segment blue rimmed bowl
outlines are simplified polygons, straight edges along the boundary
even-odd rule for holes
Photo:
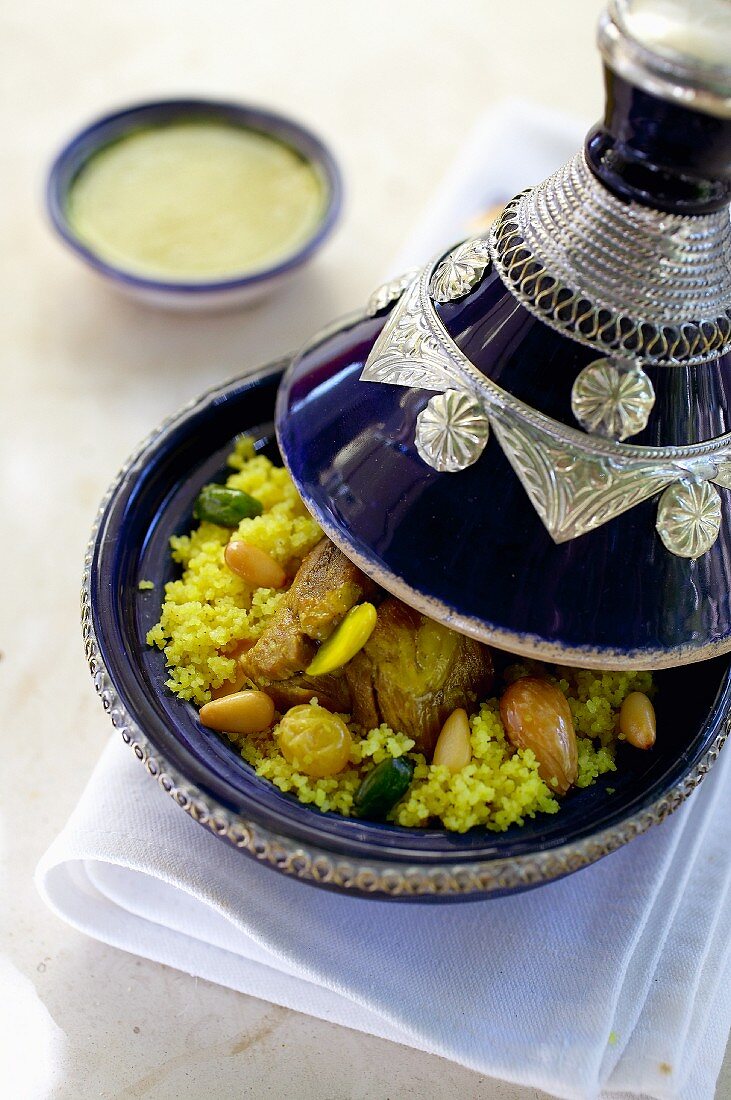
[[[101,117],[76,134],[60,151],[50,168],[46,188],[46,206],[51,223],[61,239],[90,269],[126,295],[158,307],[182,310],[218,310],[246,305],[272,291],[310,259],[322,245],[338,221],[342,203],[342,182],[340,170],[331,152],[316,135],[290,118],[251,105],[205,99],[185,98],[141,103]],[[207,281],[165,281],[132,273],[101,258],[80,239],[69,223],[66,211],[69,191],[82,168],[101,149],[133,132],[182,120],[222,121],[267,135],[290,147],[318,170],[327,190],[321,218],[309,237],[292,253],[269,267],[232,277]]]
[[[166,690],[162,653],[145,645],[145,633],[158,619],[164,584],[176,574],[168,550],[169,536],[190,530],[192,504],[201,486],[222,471],[233,438],[243,430],[256,436],[260,448],[275,459],[277,453],[271,421],[284,362],[258,373],[214,388],[158,428],[141,446],[118,476],[102,504],[89,547],[82,595],[82,621],[87,657],[95,685],[114,724],[154,780],[195,820],[247,855],[300,880],[359,896],[416,900],[472,900],[518,892],[564,876],[613,851],[672,812],[698,784],[714,762],[727,736],[731,698],[731,660],[727,657],[658,673],[658,745],[647,754],[620,747],[617,772],[603,777],[595,786],[569,794],[557,815],[539,817],[499,835],[476,829],[462,836],[435,829],[408,829],[318,813],[258,777],[225,739],[200,725],[195,709]],[[142,579],[154,581],[154,590],[139,591]]]

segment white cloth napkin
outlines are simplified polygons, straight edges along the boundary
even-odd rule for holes
[[[626,848],[570,878],[522,896],[450,906],[418,906],[344,898],[280,876],[225,845],[187,817],[151,779],[119,737],[107,747],[72,818],[39,864],[36,883],[49,905],[75,927],[111,944],[276,1003],[445,1056],[483,1073],[580,1100],[605,1093],[711,1100],[731,1017],[728,801],[731,790],[731,753],[727,753],[685,808]]]
[[[731,751],[727,751],[703,786],[671,819],[596,865],[568,879],[518,897],[448,906],[401,905],[342,897],[282,877],[233,850],[188,818],[149,776],[117,736],[107,746],[69,823],[40,862],[35,878],[43,898],[64,920],[102,941],[270,1001],[447,1057],[479,1072],[577,1100],[634,1096],[711,1100],[731,1022],[731,864],[728,805],[731,794]],[[485,121],[437,197],[429,222],[415,233],[393,270],[399,270],[460,235],[466,215],[545,175],[571,153],[581,135],[569,123],[513,105]]]

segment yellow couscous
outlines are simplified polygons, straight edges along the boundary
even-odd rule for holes
[[[254,589],[226,568],[223,551],[232,534],[229,529],[203,521],[190,535],[171,538],[171,556],[183,569],[181,578],[167,583],[160,621],[148,634],[147,643],[163,649],[170,675],[166,685],[180,698],[200,705],[210,700],[211,689],[219,687],[234,674],[235,660],[226,654],[243,641],[256,639],[279,606],[283,593],[268,589]],[[285,469],[274,466],[266,457],[254,455],[252,441],[245,437],[238,441],[227,463],[236,471],[227,478],[227,486],[245,491],[260,501],[265,509],[260,516],[239,522],[237,536],[264,550],[283,566],[306,555],[323,535],[303,505]]]
[[[209,702],[212,693],[235,675],[237,648],[258,638],[281,604],[286,592],[253,587],[225,567],[224,550],[230,538],[240,538],[265,551],[289,572],[322,538],[321,530],[305,509],[286,471],[254,452],[251,440],[241,439],[228,460],[232,471],[225,485],[254,496],[264,509],[259,516],[242,519],[234,531],[203,520],[190,535],[172,538],[171,553],[183,575],[167,584],[159,623],[148,633],[147,642],[163,650],[169,673],[168,686],[179,698],[200,705]],[[531,749],[516,748],[506,737],[497,697],[484,700],[469,718],[471,761],[457,772],[429,763],[412,739],[384,724],[365,731],[344,714],[352,739],[348,766],[337,774],[316,779],[297,771],[281,754],[276,726],[265,734],[232,737],[245,761],[264,779],[320,811],[353,815],[356,794],[366,773],[388,758],[408,757],[415,769],[407,792],[389,813],[389,820],[403,827],[441,825],[461,833],[477,825],[498,832],[540,813],[558,813],[560,801],[539,774],[539,763]],[[652,693],[651,672],[604,672],[544,667],[541,672],[567,697],[576,735],[579,762],[574,786],[587,787],[601,775],[614,770],[619,708],[630,692]],[[531,673],[531,669],[516,662],[502,673],[506,684]]]

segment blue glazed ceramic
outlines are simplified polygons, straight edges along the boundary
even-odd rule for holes
[[[254,376],[236,380],[211,391],[156,430],[126,465],[103,502],[89,549],[83,590],[82,617],[87,656],[97,689],[114,724],[151,775],[197,821],[251,857],[300,880],[358,896],[420,900],[466,900],[491,897],[524,890],[575,871],[614,850],[670,813],[705,775],[725,741],[731,697],[731,669],[724,658],[659,674],[658,744],[650,753],[620,749],[617,773],[602,778],[596,786],[569,794],[559,815],[541,817],[501,835],[475,830],[462,836],[435,829],[414,830],[318,814],[256,776],[225,739],[200,725],[194,708],[178,700],[166,689],[163,656],[145,645],[145,634],[158,618],[164,583],[176,574],[168,550],[169,536],[190,530],[192,504],[201,485],[224,473],[224,459],[237,433],[253,433],[268,456],[278,456],[271,423],[283,363]],[[383,484],[371,482],[361,499],[372,524],[387,530],[398,521],[377,505]],[[373,426],[356,400],[349,412],[355,436]],[[296,389],[296,373],[291,375],[283,400]],[[138,591],[142,579],[154,581],[154,590]],[[425,559],[433,552],[425,541],[420,550]]]
[[[708,68],[702,58],[669,61],[649,43],[633,41],[620,20],[626,5],[613,0],[599,30],[607,81],[606,118],[589,133],[585,147],[555,175],[512,199],[491,229],[374,292],[366,314],[316,336],[293,362],[279,394],[276,421],[281,452],[300,492],[330,538],[369,575],[406,603],[478,639],[527,656],[596,668],[664,668],[706,659],[731,651],[731,226],[731,65]]]
[[[340,170],[330,151],[314,134],[291,119],[251,105],[203,99],[186,98],[137,104],[100,118],[75,135],[59,153],[50,169],[46,190],[46,204],[51,223],[65,244],[96,273],[122,292],[146,303],[164,308],[191,310],[223,309],[248,304],[271,291],[312,257],[330,234],[338,220],[342,201],[342,186]],[[307,241],[291,255],[270,268],[238,277],[202,282],[166,282],[129,273],[101,259],[80,241],[68,223],[65,211],[69,189],[84,164],[100,149],[135,130],[182,120],[223,120],[224,122],[267,134],[290,146],[321,171],[327,190],[327,198],[320,223]]]
[[[479,461],[459,473],[439,473],[422,462],[415,446],[415,423],[434,391],[363,382],[360,377],[368,355],[385,321],[382,316],[359,318],[315,338],[294,361],[279,395],[277,425],[282,452],[299,490],[328,535],[371,576],[404,601],[466,633],[517,653],[589,667],[663,667],[712,656],[731,647],[731,525],[725,525],[710,552],[694,560],[666,553],[654,531],[657,502],[649,499],[581,538],[557,545],[546,530],[493,433]],[[494,273],[468,299],[439,308],[451,336],[477,367],[510,392],[557,420],[568,420],[571,382],[594,353],[546,327],[515,301]],[[644,436],[653,445],[686,444],[688,435],[698,430],[708,439],[730,422],[731,355],[707,366],[666,369],[659,395]]]

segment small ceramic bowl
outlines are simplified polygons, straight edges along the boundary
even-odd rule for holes
[[[569,874],[611,852],[668,815],[701,780],[715,760],[727,736],[731,703],[731,661],[726,657],[659,673],[657,707],[659,736],[652,752],[619,749],[618,772],[603,776],[594,786],[570,793],[558,814],[540,816],[499,835],[477,828],[462,836],[435,828],[412,829],[318,813],[257,776],[226,739],[200,724],[195,708],[178,700],[167,688],[163,654],[145,644],[146,633],[158,620],[164,584],[176,575],[169,553],[169,536],[190,530],[192,505],[201,486],[222,472],[234,436],[248,431],[272,459],[278,457],[272,421],[282,362],[253,377],[232,381],[209,392],[158,428],[126,465],[103,501],[88,552],[82,600],[82,619],[87,657],[97,690],[116,728],[151,776],[181,808],[218,837],[266,865],[301,880],[356,896],[413,900],[475,900],[521,891]],[[153,590],[139,591],[139,580],[152,580]]]
[[[65,244],[96,273],[128,296],[158,307],[182,310],[217,310],[249,304],[273,290],[314,255],[334,228],[340,213],[342,197],[341,175],[337,163],[328,149],[313,133],[286,117],[250,105],[201,99],[181,99],[143,103],[104,116],[77,133],[62,149],[52,164],[47,181],[46,202],[51,223]],[[293,148],[319,170],[326,186],[326,197],[320,221],[308,239],[290,255],[265,269],[224,279],[196,282],[172,282],[136,275],[102,259],[81,241],[70,225],[66,213],[68,192],[79,172],[96,152],[134,130],[183,120],[209,120],[222,121],[266,134]]]

